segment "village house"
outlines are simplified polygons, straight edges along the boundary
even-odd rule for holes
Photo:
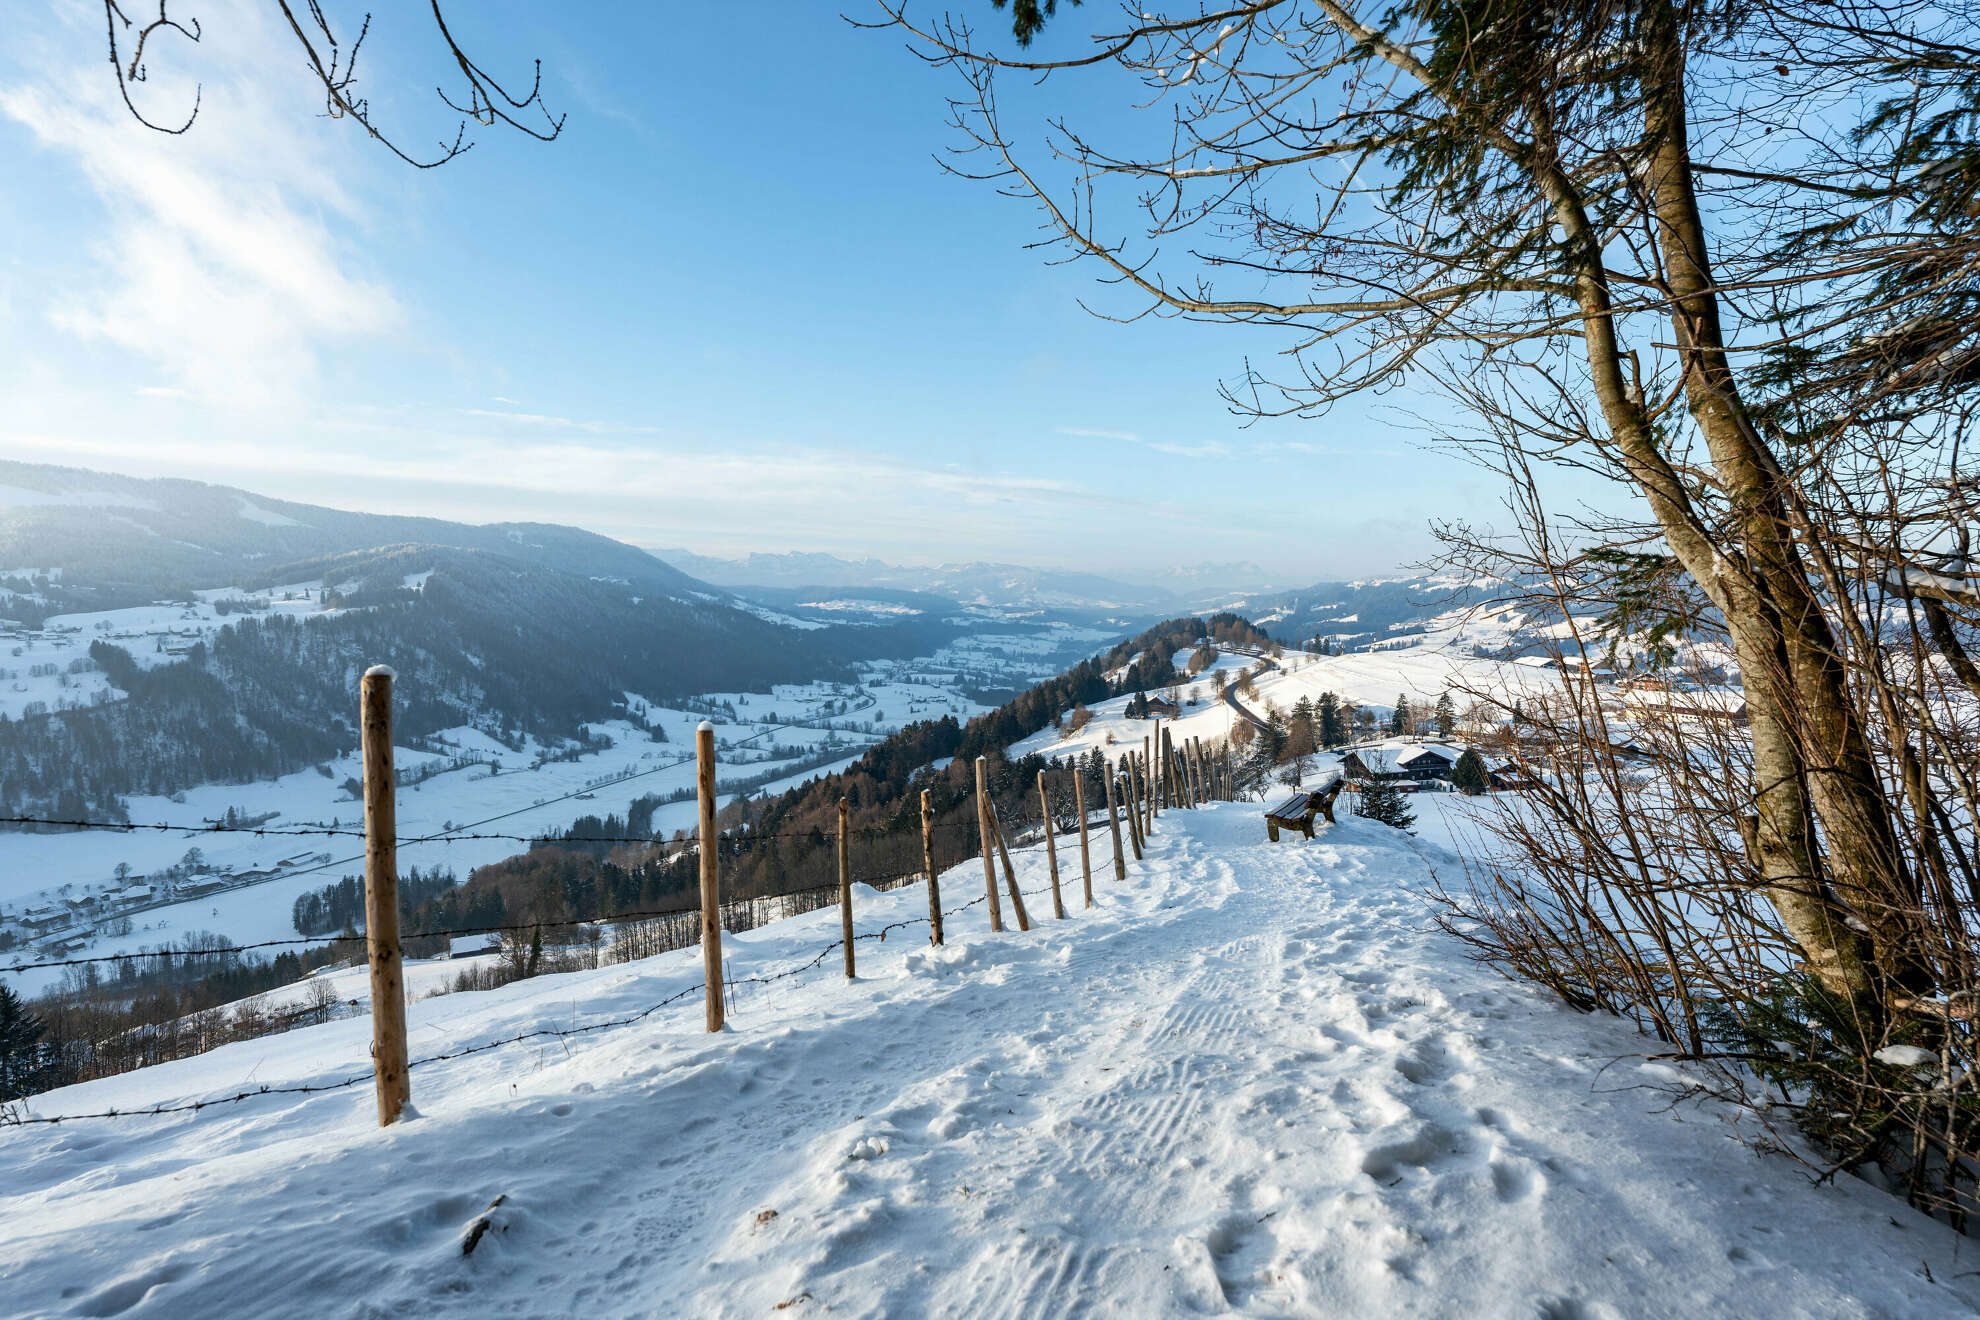
[[[1342,769],[1350,781],[1378,780],[1427,782],[1433,780],[1448,780],[1462,750],[1446,744],[1423,744],[1399,741],[1350,749],[1342,755]]]
[[[1461,744],[1400,739],[1343,750],[1341,765],[1345,777],[1355,783],[1377,780],[1396,782],[1408,789],[1427,784],[1450,781],[1457,762],[1469,747]],[[1521,778],[1515,764],[1506,757],[1480,751],[1491,789],[1518,788]]]

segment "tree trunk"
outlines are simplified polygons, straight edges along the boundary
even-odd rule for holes
[[[1646,28],[1646,135],[1650,149],[1644,182],[1652,201],[1688,409],[1705,440],[1717,475],[1731,498],[1736,534],[1746,555],[1752,588],[1735,594],[1742,615],[1755,609],[1779,638],[1780,674],[1770,676],[1777,712],[1794,736],[1815,817],[1823,831],[1831,880],[1844,904],[1872,930],[1879,971],[1915,993],[1928,988],[1932,978],[1915,927],[1922,900],[1899,846],[1891,810],[1848,687],[1837,643],[1794,541],[1775,462],[1745,414],[1726,352],[1702,220],[1691,178],[1683,81],[1684,63],[1676,16],[1661,5]],[[1742,654],[1742,673],[1751,684],[1753,673]]]
[[[1744,572],[1721,554],[1695,510],[1683,482],[1659,448],[1638,394],[1626,382],[1599,242],[1572,180],[1549,158],[1532,163],[1556,219],[1564,231],[1591,377],[1602,414],[1626,470],[1643,494],[1677,560],[1725,616],[1745,678],[1754,759],[1755,865],[1787,932],[1802,950],[1811,972],[1833,992],[1860,1001],[1873,992],[1861,945],[1821,883],[1809,821],[1802,760],[1775,683],[1778,628],[1768,626],[1768,611]],[[1544,144],[1549,134],[1544,110],[1535,108],[1535,137]]]

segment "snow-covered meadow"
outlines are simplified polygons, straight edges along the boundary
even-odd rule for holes
[[[1288,648],[1272,667],[1255,674],[1253,691],[1238,698],[1247,710],[1262,715],[1269,706],[1288,712],[1302,699],[1315,700],[1329,691],[1386,719],[1400,695],[1419,708],[1429,708],[1447,691],[1488,691],[1510,699],[1561,692],[1560,670],[1549,664],[1481,659],[1440,639],[1388,650],[1324,656]],[[1116,697],[1088,706],[1092,719],[1080,730],[1046,728],[1014,745],[1011,754],[1062,758],[1103,748],[1111,760],[1130,748],[1138,750],[1155,725],[1154,719],[1132,719],[1124,713],[1132,697]],[[1211,673],[1222,670],[1228,682],[1258,663],[1254,655],[1222,650],[1214,667],[1192,678],[1179,667],[1176,681],[1183,703],[1179,717],[1162,721],[1176,739],[1201,738],[1206,744],[1223,741],[1240,715],[1216,695]],[[1188,662],[1187,650],[1177,653],[1178,667]]]
[[[401,867],[450,868],[459,876],[522,850],[521,838],[562,831],[582,816],[620,815],[640,796],[685,793],[694,786],[691,731],[705,717],[716,722],[721,784],[770,794],[848,765],[881,737],[911,721],[953,716],[963,721],[987,708],[965,690],[974,683],[1026,686],[1058,668],[1068,648],[1094,644],[1099,634],[1061,627],[1006,635],[969,634],[930,656],[864,665],[859,681],[779,685],[770,693],[713,692],[672,707],[628,692],[627,709],[639,722],[616,720],[588,727],[610,745],[572,760],[550,759],[535,741],[513,749],[470,727],[445,731],[426,749],[399,747],[395,754],[401,772],[437,771],[398,793],[400,836],[437,838],[401,847]],[[132,796],[126,801],[133,824],[204,823],[265,817],[269,835],[141,830],[0,834],[0,919],[92,898],[95,904],[0,957],[0,965],[129,952],[208,931],[244,943],[292,937],[291,908],[298,895],[361,869],[362,840],[353,834],[282,834],[319,828],[356,831],[362,808],[346,786],[362,772],[354,750],[319,767],[252,784],[207,784],[174,797]],[[96,615],[51,620],[52,637],[86,639],[130,632],[140,614],[163,636],[226,625],[205,601],[193,619],[174,606],[153,619],[142,610],[113,612],[120,624],[105,631]],[[122,897],[175,866],[203,892],[176,902],[161,881],[142,903]],[[695,805],[686,800],[661,806],[653,816],[656,834],[693,827]],[[14,987],[32,995],[56,983],[61,968],[10,974]],[[271,608],[303,608],[316,583],[273,590]]]
[[[991,936],[981,906],[953,915],[941,950],[916,925],[859,944],[860,978],[847,982],[834,955],[802,975],[740,992],[724,1034],[702,1032],[696,950],[411,1004],[414,1055],[631,1015],[685,990],[688,996],[636,1022],[580,1036],[545,1037],[414,1069],[412,1116],[388,1130],[375,1127],[364,1019],[334,1022],[35,1097],[34,1114],[81,1113],[270,1087],[360,1081],[320,1095],[266,1095],[208,1111],[0,1129],[0,1269],[8,1311],[25,1315],[418,1315],[1287,1316],[1952,1316],[1980,1305],[1970,1242],[1849,1177],[1818,1187],[1804,1166],[1748,1145],[1740,1116],[1700,1097],[1651,1042],[1611,1020],[1578,1015],[1469,961],[1412,891],[1455,860],[1434,843],[1350,817],[1308,842],[1266,843],[1255,805],[1167,813],[1126,885],[1100,879],[1097,909]],[[727,940],[735,977],[801,967],[836,936],[837,913],[824,910]],[[926,913],[924,891],[857,894],[861,931]],[[981,894],[981,869],[971,862],[942,877],[948,907]],[[1027,888],[1044,883],[1035,849],[1016,858]],[[490,1225],[471,1256],[461,1249],[471,1223]],[[1420,812],[1459,805],[1427,795]]]

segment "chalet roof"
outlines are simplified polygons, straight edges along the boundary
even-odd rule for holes
[[[1447,744],[1395,740],[1376,745],[1349,749],[1350,754],[1354,755],[1369,772],[1379,774],[1400,774],[1407,767],[1429,756],[1442,760],[1447,764],[1454,764],[1462,751]]]

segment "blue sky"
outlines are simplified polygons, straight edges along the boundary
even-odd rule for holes
[[[1285,345],[1275,332],[1156,321],[1114,325],[1079,306],[1133,310],[1084,268],[1048,265],[1027,207],[939,170],[949,77],[909,56],[897,36],[849,27],[833,5],[457,6],[455,30],[488,67],[520,77],[540,54],[549,104],[570,117],[563,139],[549,146],[486,130],[470,154],[438,171],[413,172],[319,112],[274,6],[242,0],[173,0],[204,23],[205,41],[155,52],[145,93],[167,114],[201,81],[204,113],[184,138],[152,134],[125,118],[103,62],[100,14],[36,15],[0,56],[0,226],[9,235],[0,267],[0,452],[17,458],[235,483],[283,498],[477,521],[522,518],[574,523],[644,545],[725,554],[798,549],[922,562],[986,558],[1149,576],[1176,563],[1247,558],[1306,579],[1381,572],[1425,555],[1431,517],[1494,518],[1499,498],[1492,479],[1437,451],[1392,407],[1436,409],[1406,394],[1323,418],[1245,426],[1217,398],[1216,384]],[[442,51],[414,5],[379,15],[361,69],[381,120],[414,145],[451,135],[454,121],[424,92],[446,74]],[[1118,122],[1123,107],[1070,82],[1053,99],[1099,123]]]

